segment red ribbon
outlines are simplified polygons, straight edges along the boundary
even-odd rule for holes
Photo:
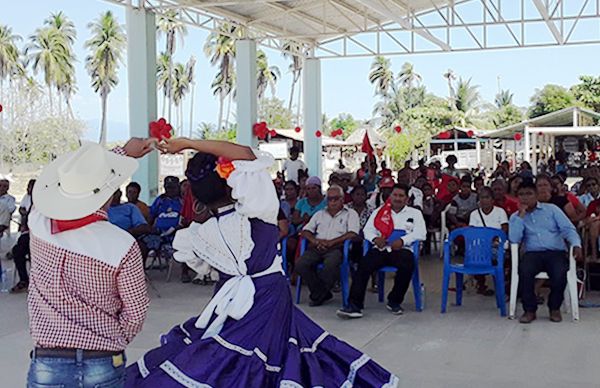
[[[79,219],[73,220],[51,220],[51,233],[54,234],[60,233],[65,231],[77,229],[98,221],[103,221],[107,220],[106,214],[96,212],[88,216]]]

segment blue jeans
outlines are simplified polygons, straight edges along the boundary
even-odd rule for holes
[[[113,357],[108,357],[89,359],[83,359],[82,354],[79,350],[76,358],[37,357],[33,354],[27,380],[27,388],[119,388],[124,386],[125,380],[125,367],[126,361],[124,355],[122,364],[115,367],[113,364]]]

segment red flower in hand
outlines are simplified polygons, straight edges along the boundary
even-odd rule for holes
[[[255,136],[256,136],[260,139],[266,139],[267,135],[269,134],[269,130],[265,121],[262,122],[254,124],[253,128],[253,132]]]
[[[150,136],[159,140],[160,141],[171,138],[173,128],[164,118],[160,118],[158,121],[154,121],[150,123]]]

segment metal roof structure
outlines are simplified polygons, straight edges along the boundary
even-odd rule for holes
[[[214,0],[105,0],[113,3],[145,8],[160,15],[175,9],[178,19],[187,24],[216,32],[222,23],[226,22],[243,28],[246,37],[255,39],[265,46],[284,51],[284,42],[291,40],[304,46],[303,54],[321,58],[355,57],[443,52],[459,52],[492,49],[555,46],[600,43],[600,2],[590,0]]]
[[[576,107],[570,107],[538,117],[526,120],[519,123],[495,130],[482,133],[479,136],[483,138],[508,139],[512,139],[515,133],[524,133],[527,128],[532,131],[539,127],[541,132],[557,135],[580,135],[600,132],[600,128],[595,123],[600,121],[600,114],[584,108]]]

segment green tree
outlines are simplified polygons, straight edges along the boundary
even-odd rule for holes
[[[418,100],[420,96],[419,94],[424,94],[424,87],[418,87],[422,80],[422,78],[415,70],[413,64],[407,62],[403,64],[398,76],[399,87],[403,89],[405,104],[406,108],[411,108],[421,103]],[[415,83],[419,90],[415,92]]]
[[[218,130],[222,128],[224,100],[232,92],[234,80],[233,77],[234,70],[233,65],[235,57],[235,41],[243,36],[243,30],[235,25],[228,23],[224,23],[220,26],[219,31],[213,32],[208,36],[204,46],[205,55],[209,57],[211,65],[218,65],[219,69],[211,85],[214,94],[219,96]]]
[[[332,131],[333,131],[339,128],[343,129],[343,134],[342,138],[346,139],[354,132],[358,129],[361,124],[359,121],[355,120],[351,114],[347,113],[340,113],[337,117],[333,118],[329,121],[328,126],[327,134],[330,135]]]
[[[196,58],[192,55],[188,61],[186,65],[186,70],[188,81],[190,85],[190,93],[191,99],[190,97],[189,126],[189,136],[192,137],[193,119],[194,108],[195,86],[195,78]],[[182,132],[183,134],[183,127]]]
[[[296,84],[299,82],[304,64],[304,46],[296,42],[287,39],[283,44],[282,51],[283,49],[283,56],[288,59],[291,59],[292,63],[290,65],[289,69],[292,74],[292,82],[290,90],[290,97],[288,103],[288,108],[291,112],[292,108]],[[298,96],[298,109],[300,106],[300,96]],[[299,113],[297,119],[299,123]]]
[[[383,96],[387,96],[390,89],[394,83],[394,75],[391,69],[391,65],[389,60],[384,57],[380,56],[376,56],[371,66],[371,70],[368,77],[371,84],[375,85],[375,94]]]
[[[176,109],[177,115],[176,133],[180,135],[183,133],[183,101],[189,90],[190,84],[186,67],[181,63],[175,63],[173,69],[172,85],[173,103]]]
[[[171,109],[174,102],[173,89],[173,85],[174,79],[172,74],[174,70],[173,66],[173,62],[176,49],[176,44],[178,35],[183,45],[183,38],[187,33],[187,29],[183,23],[178,19],[180,11],[171,9],[160,15],[159,14],[157,25],[159,36],[165,34],[165,49],[164,53],[168,60],[167,65],[168,73],[171,75],[167,78],[166,89],[166,94],[169,98],[168,110],[167,115],[169,122],[171,119]],[[163,103],[163,117],[165,114],[165,106]]]
[[[454,101],[456,109],[464,114],[461,117],[459,124],[464,127],[472,124],[473,119],[478,113],[479,105],[481,100],[480,95],[478,90],[479,86],[471,85],[471,79],[464,80],[461,76],[457,82]]]
[[[52,13],[44,22],[45,26],[55,32],[59,39],[64,42],[65,55],[67,59],[63,66],[59,67],[55,76],[55,84],[59,101],[58,105],[59,109],[59,114],[62,110],[62,104],[61,99],[64,97],[68,112],[72,118],[73,114],[71,107],[70,102],[73,95],[76,91],[76,86],[75,69],[74,65],[76,58],[73,47],[75,41],[77,36],[74,23],[62,12]]]
[[[43,27],[36,30],[34,34],[30,36],[29,43],[25,49],[26,65],[31,64],[35,75],[42,70],[45,84],[48,91],[50,105],[50,109],[53,110],[53,96],[52,89],[66,72],[66,69],[73,64],[69,63],[72,59],[69,53],[69,43],[64,38],[55,28],[49,27]]]
[[[20,66],[19,57],[19,50],[16,43],[22,39],[19,35],[13,34],[11,28],[5,25],[0,25],[0,101],[4,101],[4,81],[8,78],[10,82],[17,72]],[[0,115],[0,131],[3,127],[3,115]]]
[[[500,128],[522,122],[525,118],[522,111],[514,105],[510,104],[511,105],[506,105],[495,111],[492,116],[492,120],[493,124],[496,128]]]
[[[600,77],[596,77],[584,75],[579,77],[580,83],[571,87],[571,92],[576,99],[587,108],[600,113]]]
[[[84,44],[90,53],[86,58],[86,68],[91,78],[91,85],[95,92],[100,94],[102,110],[101,126],[100,131],[100,144],[105,145],[107,134],[107,103],[108,95],[119,82],[117,74],[118,69],[123,60],[126,43],[126,38],[123,26],[119,24],[112,12],[108,11],[99,16],[97,20],[89,24],[88,27],[91,31],[91,38]]]
[[[532,104],[529,109],[529,118],[534,118],[566,108],[573,106],[581,105],[575,98],[571,92],[562,86],[549,84],[545,86],[541,89],[537,89],[534,95],[531,99]]]
[[[501,90],[495,97],[494,101],[497,108],[500,109],[506,106],[512,105],[513,103],[513,93],[512,93],[508,90]]]
[[[271,98],[264,98],[259,102],[258,117],[259,121],[265,121],[271,128],[282,129],[289,129],[293,127],[293,115],[292,111],[284,106],[284,101],[276,98],[275,96]]]
[[[281,75],[279,68],[276,66],[270,66],[268,62],[268,58],[263,50],[257,50],[257,96],[260,101],[263,98],[267,87],[270,87],[272,95],[275,96],[275,89],[277,81],[280,79]]]

